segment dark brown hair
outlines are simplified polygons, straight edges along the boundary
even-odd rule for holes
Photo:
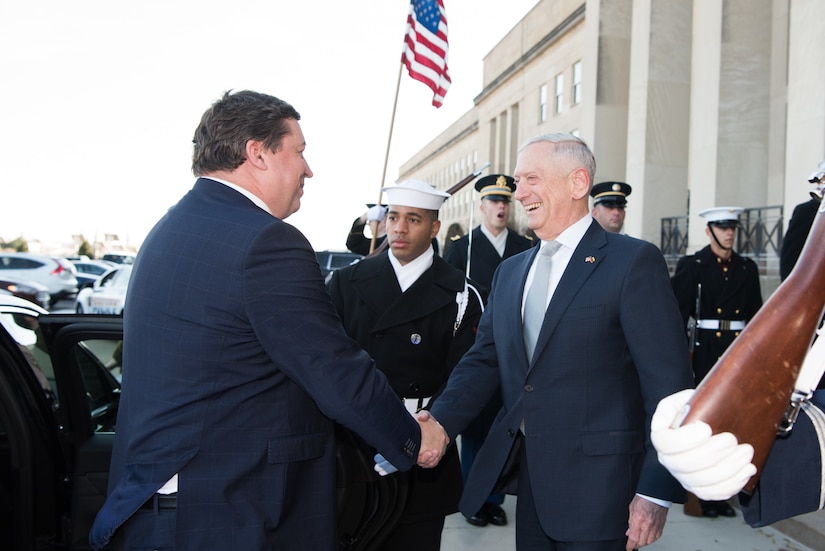
[[[204,113],[193,137],[193,148],[192,171],[197,176],[217,171],[233,171],[246,160],[245,148],[248,140],[261,141],[270,151],[275,151],[280,147],[282,138],[289,133],[288,119],[300,120],[300,115],[291,105],[273,96],[247,90],[234,93],[228,91]]]

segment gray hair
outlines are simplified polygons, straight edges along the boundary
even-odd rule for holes
[[[550,143],[554,145],[553,150],[555,154],[568,161],[576,168],[584,168],[588,172],[592,186],[596,170],[596,163],[594,155],[584,140],[571,134],[565,133],[550,133],[536,136],[526,141],[518,150],[520,154],[527,146],[537,143]]]

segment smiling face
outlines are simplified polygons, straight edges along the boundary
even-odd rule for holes
[[[440,222],[437,218],[437,212],[419,208],[390,205],[386,225],[388,240],[392,253],[403,266],[416,259],[430,247],[432,239],[436,236],[440,228]]]
[[[303,194],[304,180],[314,176],[304,156],[306,145],[304,137],[298,121],[293,119],[288,119],[287,124],[291,132],[283,137],[280,145],[276,151],[272,151],[261,146],[259,142],[255,142],[254,150],[250,155],[257,155],[259,160],[263,165],[263,170],[257,175],[254,193],[264,201],[274,216],[284,219],[295,212],[300,208],[300,200]]]
[[[506,227],[510,212],[511,205],[509,201],[494,200],[485,198],[481,202],[480,209],[483,218],[482,222],[487,230],[489,230],[493,235],[497,235],[503,231]]]
[[[548,142],[535,142],[525,146],[519,154],[514,175],[517,186],[515,194],[516,199],[524,206],[529,226],[541,240],[555,239],[560,233],[580,219],[588,213],[588,194],[590,186],[590,177],[587,171],[556,153],[556,144]]]

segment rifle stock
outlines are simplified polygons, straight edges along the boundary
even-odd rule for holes
[[[685,408],[686,414],[680,424],[698,420],[708,423],[714,433],[732,432],[740,442],[754,446],[753,464],[758,468],[743,490],[753,492],[788,406],[798,373],[812,342],[825,308],[825,285],[822,278],[825,273],[825,222],[823,216],[824,202],[820,207],[798,261],[790,275],[775,291],[722,356],[702,382]]]

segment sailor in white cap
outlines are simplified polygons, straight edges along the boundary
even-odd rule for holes
[[[754,261],[743,257],[733,251],[740,214],[745,210],[740,207],[717,207],[701,211],[699,215],[708,223],[705,231],[710,239],[710,244],[694,254],[683,257],[679,261],[671,281],[684,323],[692,319],[689,345],[692,350],[692,362],[696,385],[701,381],[762,305],[762,300],[758,269]],[[696,509],[695,514],[709,517],[736,516],[728,501],[700,501],[701,512]],[[693,510],[686,505],[686,514],[694,514]]]
[[[431,399],[445,383],[456,362],[473,344],[483,305],[481,296],[460,271],[452,267],[434,253],[431,241],[439,231],[438,210],[449,195],[422,181],[410,180],[384,189],[388,211],[386,224],[388,251],[334,272],[329,284],[329,292],[349,336],[355,340],[374,358],[377,368],[383,371],[392,387],[411,412],[428,407]],[[462,488],[462,479],[457,449],[452,445],[437,467],[428,470],[414,469],[408,473],[391,473],[393,477],[409,477],[409,498],[399,522],[387,533],[381,549],[428,551],[439,550],[445,515],[456,512]],[[388,470],[386,465],[380,456],[375,460]],[[368,459],[373,460],[374,450],[368,450]]]

